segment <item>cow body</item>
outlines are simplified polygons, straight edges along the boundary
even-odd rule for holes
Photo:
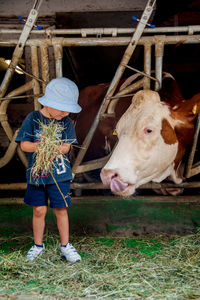
[[[101,158],[110,153],[117,140],[117,138],[113,133],[115,127],[118,121],[122,115],[127,109],[131,103],[131,97],[126,97],[119,101],[116,107],[115,113],[115,117],[108,117],[101,120],[88,149],[84,158],[84,162],[85,161]],[[81,146],[92,124],[107,91],[109,84],[100,84],[93,86],[89,86],[80,91],[79,103],[82,108],[81,112],[71,117],[75,118],[75,128],[77,136],[78,141]],[[75,155],[77,155],[77,151]],[[78,150],[74,149],[76,151]]]

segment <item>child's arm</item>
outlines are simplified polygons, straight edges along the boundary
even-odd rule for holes
[[[36,150],[36,148],[38,144],[38,142],[22,141],[20,142],[20,146],[22,150],[22,151],[27,152],[35,152]]]
[[[20,146],[22,150],[22,151],[27,152],[35,152],[36,150],[37,145],[39,144],[38,142],[22,141],[20,142]],[[70,148],[70,144],[66,143],[64,143],[59,147],[59,151],[61,154],[65,154],[69,152]]]

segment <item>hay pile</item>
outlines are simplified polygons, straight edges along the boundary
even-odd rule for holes
[[[24,261],[27,249],[30,247],[31,237],[20,236],[16,238],[1,239],[1,244],[9,245],[9,242],[15,241],[16,245],[9,248],[8,245],[5,252],[1,250],[0,263],[0,295],[9,296],[16,296],[18,300],[25,294],[34,299],[123,299],[135,300],[140,299],[156,300],[167,299],[172,300],[195,299],[200,297],[200,233],[183,237],[169,237],[165,235],[157,235],[149,237],[131,238],[80,237],[75,237],[71,238],[75,246],[83,258],[82,262],[75,264],[71,264],[61,260],[59,252],[58,236],[45,235],[46,253],[36,261],[32,263],[28,263]]]

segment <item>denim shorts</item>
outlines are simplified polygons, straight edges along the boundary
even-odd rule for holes
[[[36,185],[28,184],[27,187],[25,195],[24,200],[25,203],[31,206],[48,206],[48,198],[50,201],[50,207],[53,208],[62,208],[66,207],[66,204],[63,198],[64,195],[66,201],[69,207],[71,205],[70,188],[70,184],[69,180],[64,182],[58,182],[59,190],[56,184]],[[60,192],[61,190],[62,194]]]

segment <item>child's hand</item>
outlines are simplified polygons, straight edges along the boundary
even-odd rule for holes
[[[64,154],[68,153],[70,149],[70,144],[65,143],[61,145],[56,147],[54,151],[56,154],[53,154],[50,159],[51,162],[53,162],[53,161],[56,157],[57,155]]]
[[[60,154],[65,154],[69,152],[70,148],[70,144],[66,143],[62,144],[60,147],[59,145],[57,149]]]

